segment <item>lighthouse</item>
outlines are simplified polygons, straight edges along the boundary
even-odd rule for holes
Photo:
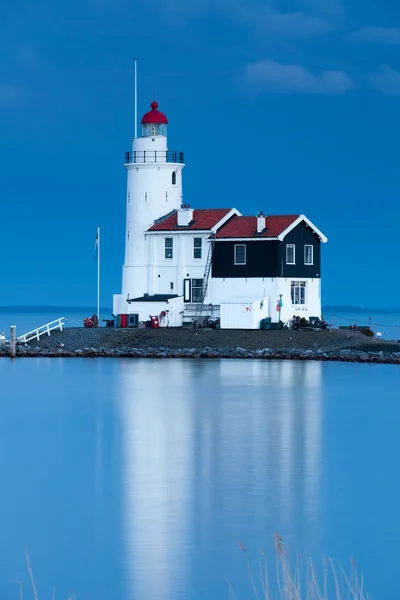
[[[144,115],[141,121],[142,135],[132,140],[132,151],[125,153],[125,165],[127,173],[126,221],[125,244],[125,257],[122,280],[122,297],[129,298],[141,297],[148,294],[152,284],[149,280],[150,246],[147,230],[158,219],[180,208],[182,199],[182,170],[184,166],[184,156],[182,152],[169,150],[167,140],[168,119],[165,114],[158,110],[158,102],[152,101],[151,110]]]

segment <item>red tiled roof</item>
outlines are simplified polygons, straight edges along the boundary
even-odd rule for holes
[[[217,238],[243,238],[260,237],[273,238],[278,236],[297,219],[300,215],[288,215],[266,216],[266,229],[261,233],[257,233],[257,217],[253,216],[238,216],[234,215],[219,229],[216,235]]]
[[[177,222],[177,211],[167,216],[149,228],[149,231],[161,231],[182,230],[210,230],[224,217],[229,213],[231,209],[202,209],[193,211],[193,219],[189,226],[185,227],[178,227]]]

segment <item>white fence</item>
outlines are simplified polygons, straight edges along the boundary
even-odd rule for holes
[[[65,319],[66,318],[62,317],[61,318],[46,324],[19,337],[17,339],[22,342],[28,342],[33,339],[39,340],[42,335],[47,334],[49,337],[51,331],[59,329],[61,331],[63,330]]]

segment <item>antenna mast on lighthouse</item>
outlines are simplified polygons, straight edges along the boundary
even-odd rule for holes
[[[136,140],[137,136],[137,60],[135,57],[134,64],[134,137]]]

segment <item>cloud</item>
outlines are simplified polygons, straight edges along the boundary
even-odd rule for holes
[[[299,0],[301,5],[305,6],[313,11],[317,14],[335,17],[344,15],[346,11],[344,6],[341,0]]]
[[[380,72],[371,74],[367,76],[371,86],[376,90],[381,93],[385,95],[392,96],[400,96],[400,72],[388,66],[384,65]]]
[[[246,4],[241,0],[193,0],[189,2],[182,0],[158,0],[158,6],[168,14],[172,14],[174,19],[187,20],[201,16],[221,15],[226,19],[240,26],[271,35],[295,38],[305,38],[323,35],[332,29],[332,25],[328,20],[313,9],[305,12],[297,10],[286,12],[281,12],[274,9],[271,1],[259,0],[247,0]],[[325,0],[333,2],[336,0]]]
[[[322,35],[328,32],[331,28],[330,23],[324,19],[317,16],[308,16],[301,12],[283,13],[279,13],[266,9],[263,11],[253,11],[248,18],[249,24],[254,28],[273,35],[282,36],[293,38],[307,38]],[[240,20],[243,22],[243,16]]]
[[[321,94],[343,94],[350,90],[354,89],[356,86],[350,77],[343,71],[323,71],[316,75],[306,68],[300,65],[286,65],[270,60],[261,60],[246,66],[244,77],[244,82],[254,91],[262,91],[284,93]]]
[[[377,43],[389,45],[400,45],[400,28],[369,27],[365,27],[365,28],[349,33],[345,37],[346,40],[352,42],[358,42]]]

